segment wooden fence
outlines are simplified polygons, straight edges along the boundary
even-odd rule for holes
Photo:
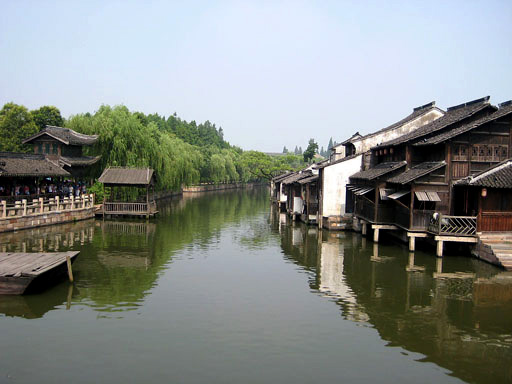
[[[156,212],[156,204],[150,201],[149,206],[147,203],[133,202],[103,202],[103,210],[104,214],[116,214],[137,215],[141,215],[152,214]]]

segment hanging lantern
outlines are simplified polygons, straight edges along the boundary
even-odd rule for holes
[[[482,188],[481,192],[481,196],[484,197],[488,196],[487,195],[487,190],[486,188]]]

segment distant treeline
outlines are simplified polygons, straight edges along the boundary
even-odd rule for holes
[[[295,170],[305,166],[303,157],[290,154],[285,156],[273,157],[257,151],[244,151],[240,148],[230,145],[224,138],[223,130],[208,121],[197,125],[195,121],[188,122],[181,119],[174,114],[166,118],[157,114],[146,115],[140,112],[132,112],[124,106],[101,106],[97,112],[73,115],[67,120],[63,119],[58,108],[51,106],[45,106],[30,112],[26,107],[12,103],[6,103],[0,112],[0,151],[28,151],[32,149],[21,144],[22,140],[48,125],[64,126],[88,135],[96,134],[100,137],[94,146],[84,148],[87,155],[101,155],[101,160],[91,168],[91,177],[97,177],[106,166],[149,166],[156,171],[158,189],[178,190],[182,185],[189,185],[201,182],[244,182],[268,179],[287,170]]]

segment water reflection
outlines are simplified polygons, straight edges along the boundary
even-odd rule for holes
[[[268,224],[264,221],[251,221],[250,217],[258,215],[266,209],[268,201],[266,194],[257,189],[201,194],[195,194],[160,202],[159,206],[160,216],[151,220],[89,220],[4,234],[0,234],[0,251],[5,252],[33,252],[79,250],[80,254],[73,266],[74,280],[72,295],[68,294],[70,284],[64,280],[42,293],[32,295],[0,298],[0,314],[30,318],[41,317],[51,310],[76,306],[87,306],[100,313],[100,317],[123,317],[122,312],[139,310],[165,270],[169,269],[175,259],[195,257],[218,245],[218,240],[223,228],[238,223],[249,221],[251,230],[241,234],[233,240],[250,248],[262,247],[268,240]]]
[[[451,371],[452,375],[470,382],[486,382],[491,376],[494,382],[512,382],[512,322],[512,274],[469,258],[440,258],[420,252],[409,253],[406,247],[393,244],[374,244],[357,234],[348,232],[336,234],[324,232],[313,234],[304,224],[284,222],[279,219],[274,226],[278,225],[281,236],[281,246],[285,254],[311,274],[310,285],[314,290],[336,300],[345,319],[366,323],[376,329],[389,346],[399,346],[409,351],[422,354],[424,362],[433,362]]]

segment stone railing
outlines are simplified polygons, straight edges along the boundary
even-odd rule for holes
[[[5,200],[0,201],[0,219],[16,218],[31,215],[40,215],[52,212],[75,211],[94,207],[94,194],[87,194],[75,198],[74,196],[62,198],[58,196],[44,200],[44,198],[34,199],[30,201],[26,199],[12,203],[9,203]]]

